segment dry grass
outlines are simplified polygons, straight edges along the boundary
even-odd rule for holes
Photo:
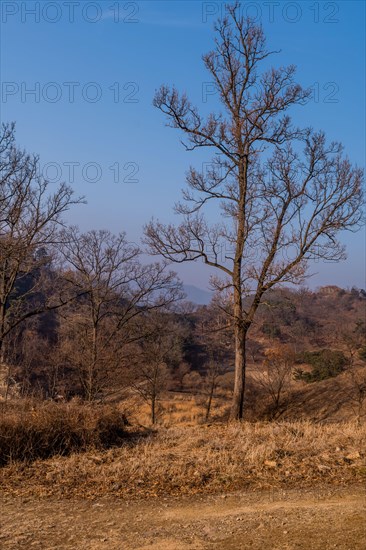
[[[170,427],[179,425],[190,426],[195,426],[203,422],[205,418],[205,412],[203,407],[200,403],[199,395],[195,396],[190,393],[175,393],[171,392],[165,394],[158,405],[157,422],[158,426]],[[132,424],[143,426],[151,426],[151,415],[149,405],[138,396],[134,395],[124,400],[123,405]],[[215,399],[215,405],[212,418],[222,417],[223,411],[227,412],[229,410],[228,399],[222,400]]]
[[[106,406],[90,406],[77,403],[60,404],[49,402],[40,402],[29,400],[18,400],[0,403],[0,466],[16,461],[30,462],[39,458],[44,459],[56,455],[67,455],[73,452],[84,451],[91,447],[105,449],[120,443],[126,436],[126,418],[116,407]]]
[[[338,377],[311,384],[300,381],[292,380],[290,390],[282,396],[284,405],[281,412],[281,420],[291,421],[330,422],[346,422],[355,420],[364,421],[366,417],[366,400],[365,396],[361,407],[357,399],[357,388],[349,373],[345,372]],[[205,402],[207,398],[198,390],[194,392],[165,392],[161,397],[157,422],[159,426],[170,427],[179,425],[192,426],[205,422]],[[273,416],[273,402],[256,381],[259,373],[253,368],[248,371],[248,391],[246,397],[246,404],[245,421],[267,420]],[[149,405],[139,397],[125,392],[119,399],[123,404],[132,423],[144,426],[151,426]],[[232,395],[230,391],[220,388],[216,393],[212,403],[210,420],[224,422],[228,420]],[[366,382],[366,366],[354,369],[359,385]]]
[[[100,452],[94,451],[35,462],[29,465],[13,464],[0,469],[0,480],[5,494],[79,496],[90,498],[112,495],[127,498],[190,494],[208,492],[231,491],[246,488],[261,489],[279,486],[310,486],[316,483],[348,484],[362,482],[366,472],[365,458],[366,428],[353,422],[322,425],[304,422],[223,424],[164,428],[129,439],[123,447]]]

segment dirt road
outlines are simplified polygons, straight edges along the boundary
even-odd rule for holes
[[[91,501],[72,499],[26,499],[6,497],[1,500],[1,523],[0,546],[3,550],[18,549],[61,550],[65,549],[88,550],[238,550],[242,549],[279,550],[291,549],[322,550],[330,549],[359,550],[366,548],[366,501],[364,487],[356,486],[349,488],[322,487],[314,489],[233,494],[184,498],[172,498],[138,501],[126,501],[108,498]]]

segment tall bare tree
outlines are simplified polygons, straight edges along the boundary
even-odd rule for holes
[[[340,230],[356,230],[361,224],[362,184],[363,172],[343,156],[341,144],[327,143],[324,133],[309,129],[300,130],[293,126],[287,111],[294,105],[301,105],[310,93],[294,82],[295,66],[283,67],[260,71],[260,64],[268,66],[268,58],[273,52],[267,51],[262,27],[241,16],[239,3],[227,7],[227,16],[216,23],[215,49],[202,58],[217,87],[221,109],[204,117],[185,95],[163,85],[155,96],[154,103],[167,117],[168,125],[184,133],[186,150],[210,147],[215,152],[210,169],[206,173],[191,167],[187,176],[188,189],[183,192],[184,201],[175,207],[184,218],[179,226],[152,221],[145,227],[145,238],[151,252],[176,262],[193,261],[200,258],[209,266],[216,268],[222,277],[212,279],[218,291],[231,290],[230,306],[226,309],[233,322],[235,338],[235,379],[231,413],[232,420],[243,418],[246,363],[245,354],[247,335],[264,294],[278,283],[298,283],[305,279],[309,259],[337,261],[345,257],[345,250],[336,238]],[[211,202],[216,202],[222,210],[222,223],[210,224],[201,211]]]
[[[4,367],[6,360],[6,352],[5,345],[8,335],[26,319],[48,310],[60,307],[68,298],[67,288],[55,284],[56,275],[50,271],[50,257],[47,252],[58,240],[58,233],[62,223],[62,216],[73,204],[81,202],[82,198],[75,198],[72,189],[63,183],[54,191],[40,173],[38,156],[30,155],[15,145],[15,124],[3,124],[0,129],[0,362]]]

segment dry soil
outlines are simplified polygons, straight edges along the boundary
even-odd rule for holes
[[[317,488],[285,491],[281,489],[270,491],[176,498],[172,497],[135,501],[112,499],[83,500],[73,499],[3,497],[1,501],[1,523],[0,548],[4,550],[15,549],[64,550],[68,549],[87,550],[238,550],[242,549],[275,550],[325,550],[335,548],[339,550],[364,550],[366,546],[366,496],[364,487],[358,485],[346,488],[321,486]]]

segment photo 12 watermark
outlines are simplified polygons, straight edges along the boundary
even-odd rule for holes
[[[47,82],[5,81],[1,82],[1,103],[5,104],[14,101],[19,101],[22,103],[58,103],[60,102],[72,104],[81,102],[88,103],[96,103],[106,100],[118,104],[122,103],[129,104],[139,103],[139,98],[140,88],[138,83],[132,81],[122,82],[114,82],[111,84],[103,84],[96,82],[80,82],[71,80],[62,82],[51,81]]]
[[[114,23],[123,23],[130,24],[139,22],[139,15],[140,7],[139,2],[133,1],[128,1],[124,2],[118,1],[102,1],[98,2],[90,1],[28,1],[22,1],[4,0],[0,3],[1,17],[1,22],[4,24],[14,21],[24,24],[44,23],[55,24],[61,22],[73,23],[82,21],[86,23],[95,24],[105,21],[110,21]]]
[[[290,24],[294,24],[304,20],[315,23],[334,24],[339,22],[340,18],[340,9],[338,3],[325,1],[321,2],[313,2],[309,1],[303,2],[290,1],[286,2],[274,1],[264,1],[260,2],[250,1],[239,2],[239,13],[245,18],[249,18],[255,22],[274,23],[282,21]],[[201,11],[201,22],[211,24],[218,18],[224,18],[228,10],[233,3],[229,2],[221,2],[203,1]]]
[[[116,184],[122,183],[127,184],[134,184],[139,183],[138,175],[140,170],[139,164],[134,161],[121,162],[117,161],[107,165],[93,161],[82,163],[78,161],[67,161],[61,162],[51,161],[39,166],[39,175],[51,184],[58,184],[62,182],[71,185],[82,182],[90,184],[100,183],[107,184],[111,183]]]
[[[330,104],[339,103],[340,99],[340,87],[338,83],[334,81],[320,82],[318,81],[313,83],[307,88],[310,92],[309,96],[302,101],[303,105],[310,103],[316,103]],[[214,81],[204,81],[201,86],[201,95],[202,103],[205,104],[209,103],[213,99],[219,97],[220,91],[217,85]],[[260,98],[263,94],[263,91],[260,85],[252,84],[250,92],[250,101],[252,101],[256,98]]]

